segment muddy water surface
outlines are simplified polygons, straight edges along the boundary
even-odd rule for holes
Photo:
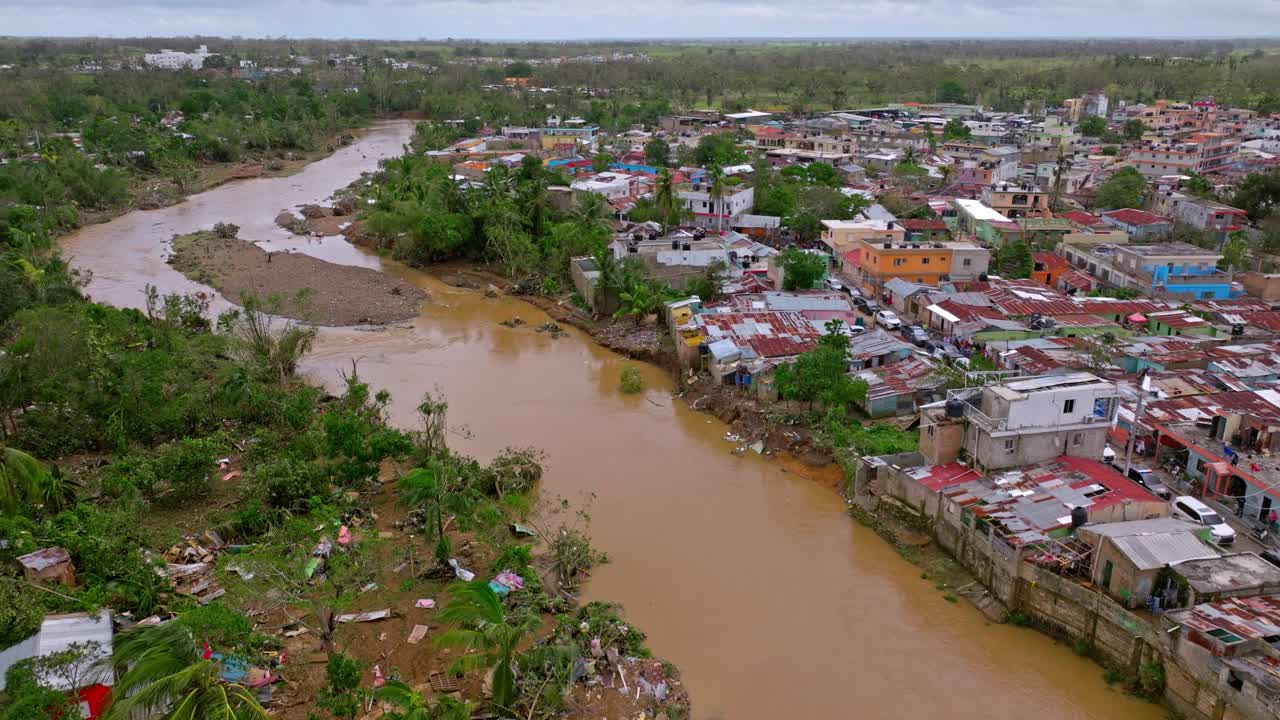
[[[1032,631],[988,624],[971,607],[950,603],[874,534],[856,525],[832,491],[758,456],[731,456],[723,425],[673,402],[666,374],[645,366],[646,393],[628,397],[617,390],[624,359],[598,348],[574,329],[558,341],[532,330],[547,316],[519,301],[450,288],[421,273],[389,264],[386,269],[428,290],[434,299],[411,324],[379,331],[325,329],[304,368],[313,378],[332,385],[355,358],[363,378],[393,392],[395,420],[414,423],[412,408],[425,391],[438,387],[449,396],[451,425],[468,430],[451,437],[458,450],[486,458],[508,445],[538,445],[551,457],[544,490],[582,504],[590,494],[593,538],[613,558],[589,583],[590,596],[622,602],[629,618],[648,633],[653,650],[682,668],[699,718],[770,720],[778,718],[1030,718],[1144,720],[1164,717],[1161,711],[1106,687],[1098,667]],[[173,209],[140,212],[79,232],[64,245],[77,264],[94,271],[93,295],[102,301],[137,306],[148,281],[166,290],[203,290],[163,264],[164,239],[223,220],[242,225],[242,237],[273,238],[273,246],[311,252],[332,260],[378,267],[378,260],[334,240],[312,246],[270,226],[278,210],[319,200],[374,166],[377,157],[397,152],[407,135],[407,125],[374,129],[356,144],[290,178],[255,180],[215,189]],[[529,324],[513,330],[497,324],[517,315]]]

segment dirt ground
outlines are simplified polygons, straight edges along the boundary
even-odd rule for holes
[[[329,326],[384,324],[407,320],[417,315],[419,305],[428,298],[425,291],[376,270],[336,264],[297,253],[268,253],[249,241],[216,237],[210,232],[176,238],[169,263],[194,280],[213,286],[230,301],[238,303],[243,292],[256,293],[260,298],[275,295],[287,298],[277,314],[314,324]],[[295,298],[299,292],[304,293],[300,301]]]

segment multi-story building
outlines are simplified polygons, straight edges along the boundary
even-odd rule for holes
[[[984,188],[982,195],[982,203],[1009,219],[1032,217],[1051,217],[1048,192],[1041,191],[1037,186],[1022,187],[1005,183],[998,183],[993,186]]]
[[[875,219],[859,219],[855,220],[822,220],[824,228],[819,239],[829,248],[832,255],[842,264],[849,262],[857,266],[860,249],[859,241],[900,243],[905,240],[905,230],[893,220]]]
[[[593,151],[596,147],[598,139],[599,127],[594,125],[568,125],[562,122],[555,126],[544,127],[540,129],[541,144],[544,150],[553,151],[557,150],[570,152]]]
[[[1148,244],[1129,244],[1115,246],[1115,265],[1134,280],[1137,289],[1156,298],[1177,297],[1188,299],[1225,299],[1231,296],[1229,278],[1215,267],[1223,254],[1180,242]]]
[[[964,423],[962,446],[976,469],[981,472],[1042,463],[1064,455],[1094,459],[1101,458],[1106,445],[1107,433],[1118,407],[1120,394],[1117,384],[1085,372],[1019,379],[975,389],[951,390],[951,405],[963,413]],[[921,420],[922,447],[924,437],[938,434]]]
[[[158,53],[148,53],[144,55],[144,63],[149,66],[164,69],[174,70],[185,69],[201,69],[206,59],[214,54],[209,53],[206,45],[200,45],[195,52],[185,52],[163,49]]]
[[[969,242],[932,242],[912,243],[874,242],[860,239],[856,266],[846,263],[846,270],[868,291],[879,295],[887,282],[896,278],[923,285],[937,286],[941,282],[959,278],[956,273],[969,280],[987,271],[990,260],[990,252]]]
[[[728,188],[723,196],[716,198],[712,196],[709,186],[704,182],[695,182],[688,188],[677,191],[677,196],[684,207],[694,214],[694,225],[702,227],[730,227],[744,215],[750,213],[754,206],[754,189],[750,186],[738,186]]]
[[[818,153],[852,155],[858,151],[858,141],[850,136],[835,136],[823,134],[805,133],[762,133],[757,138],[757,147],[769,149],[787,149]]]
[[[1197,228],[1213,233],[1220,244],[1225,241],[1227,235],[1238,230],[1242,229],[1247,217],[1246,211],[1202,198],[1172,190],[1168,190],[1157,195],[1154,202],[1156,212]]]
[[[1225,170],[1233,163],[1239,150],[1239,140],[1221,133],[1203,132],[1189,136],[1186,140],[1166,143],[1148,143],[1130,152],[1128,160],[1143,176],[1154,177],[1173,174],[1181,174],[1191,171],[1202,174]]]

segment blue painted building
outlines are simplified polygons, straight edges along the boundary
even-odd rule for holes
[[[1117,270],[1135,279],[1139,290],[1156,298],[1207,299],[1225,299],[1231,297],[1231,286],[1227,275],[1217,269],[1217,263],[1222,257],[1221,253],[1180,242],[1116,245],[1114,254]]]

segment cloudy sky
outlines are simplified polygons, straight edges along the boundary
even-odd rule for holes
[[[39,35],[179,36],[192,34],[257,37],[290,37],[550,39],[689,37],[980,37],[1251,36],[1280,34],[1280,0],[915,0],[163,0],[0,0],[0,34]]]

